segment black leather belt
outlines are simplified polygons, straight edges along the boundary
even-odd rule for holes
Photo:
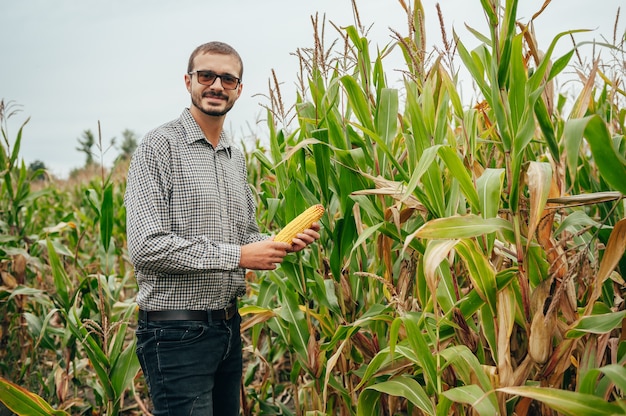
[[[226,308],[218,310],[169,310],[151,311],[139,310],[139,320],[150,321],[168,321],[179,320],[181,321],[192,320],[208,322],[220,320],[229,320],[234,317],[237,311],[237,303],[234,301],[227,306]]]

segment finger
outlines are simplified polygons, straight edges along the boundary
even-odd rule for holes
[[[294,239],[294,243],[302,244],[306,245],[310,244],[316,240],[315,236],[310,234],[309,234],[302,233],[297,235]]]
[[[291,248],[291,244],[287,243],[285,243],[279,242],[281,243],[276,243],[280,245],[279,246],[278,248],[286,252],[288,250]]]
[[[304,230],[302,234],[310,238],[311,238],[311,243],[314,239],[315,240],[320,238],[320,234],[316,231],[311,228]],[[297,236],[300,237],[300,235]]]
[[[271,255],[272,258],[277,259],[281,259],[287,255],[287,250],[282,248],[281,249],[275,250]],[[289,248],[291,247],[290,245]]]

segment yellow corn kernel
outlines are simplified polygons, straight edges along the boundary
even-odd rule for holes
[[[325,210],[322,204],[317,204],[310,207],[303,212],[286,225],[275,237],[273,241],[291,243],[293,238],[298,234],[303,232],[305,229],[310,228],[312,224],[320,219],[324,213]]]

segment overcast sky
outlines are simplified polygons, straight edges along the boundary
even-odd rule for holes
[[[311,16],[317,14],[341,27],[355,24],[351,0],[227,0],[218,2],[209,0],[0,0],[0,99],[18,104],[22,111],[9,121],[9,136],[12,141],[21,123],[30,117],[23,134],[21,155],[27,165],[35,160],[42,160],[54,175],[65,176],[72,169],[84,165],[85,155],[77,151],[78,139],[84,130],[89,129],[96,133],[100,121],[103,141],[107,144],[114,135],[121,142],[121,132],[128,128],[141,136],[152,128],[177,117],[190,102],[183,79],[189,54],[199,44],[212,40],[223,40],[235,47],[243,57],[245,69],[243,94],[227,118],[227,128],[234,133],[236,142],[252,133],[262,137],[266,126],[256,122],[266,114],[260,104],[265,104],[272,68],[288,94],[297,79],[298,59],[291,54],[299,48],[310,48],[313,43]],[[576,35],[576,40],[612,38],[616,14],[623,0],[554,0],[534,23],[541,49],[546,49],[556,34],[569,29],[591,29],[590,34]],[[370,27],[372,50],[392,42],[390,27],[403,34],[407,33],[406,16],[398,0],[356,0],[362,25]],[[465,23],[487,34],[487,28],[479,0],[439,0],[449,37],[454,29],[465,43],[472,45],[474,38],[465,27]],[[427,42],[430,49],[442,43],[434,0],[422,0],[426,15]],[[526,23],[541,6],[544,0],[522,0],[517,18]],[[328,23],[326,29],[327,44],[339,36]],[[116,148],[105,154],[105,163],[120,153]],[[398,69],[399,61],[385,65],[387,71]],[[560,42],[563,52],[572,45],[565,39]],[[289,93],[283,100],[289,105],[296,100]],[[619,24],[622,35],[624,24]]]

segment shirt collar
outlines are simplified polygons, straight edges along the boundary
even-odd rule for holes
[[[212,147],[212,144],[208,142],[201,129],[191,114],[189,109],[186,107],[180,117],[180,121],[187,134],[186,135],[185,140],[186,144],[190,144],[200,140],[205,142]],[[230,158],[232,155],[232,142],[226,133],[223,130],[220,134],[220,140],[214,151],[225,150]]]

